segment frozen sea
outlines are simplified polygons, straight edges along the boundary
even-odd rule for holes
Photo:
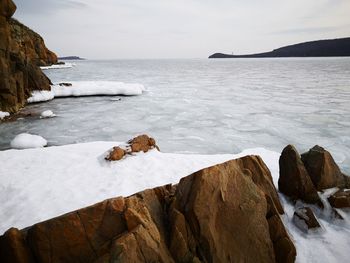
[[[350,174],[350,58],[275,58],[273,59],[229,59],[155,60],[143,60],[75,61],[75,67],[66,69],[49,70],[45,71],[53,83],[75,81],[112,81],[143,84],[147,90],[142,96],[122,97],[119,101],[112,97],[63,98],[44,103],[28,105],[24,111],[34,113],[31,117],[0,125],[0,150],[8,149],[11,140],[19,133],[26,132],[43,136],[51,146],[82,142],[99,141],[125,141],[138,134],[146,133],[154,137],[163,152],[212,154],[216,153],[237,153],[248,148],[262,147],[279,152],[288,144],[294,144],[301,153],[318,144],[329,150],[346,173]],[[59,116],[49,119],[40,119],[40,113],[46,110],[51,110]]]

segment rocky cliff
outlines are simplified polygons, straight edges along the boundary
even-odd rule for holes
[[[141,192],[126,198],[121,197],[110,199],[38,224],[22,230],[12,228],[0,237],[0,262],[25,262],[147,262],[291,262],[295,260],[296,250],[279,216],[283,211],[270,172],[259,156],[248,156],[204,169],[184,178],[175,186],[169,185]]]
[[[56,54],[51,51],[47,48],[43,39],[40,35],[21,23],[17,20],[12,18],[11,20],[10,18],[11,39],[17,43],[17,47],[19,48],[18,53],[22,53],[22,56],[26,57],[26,58],[34,63],[39,66],[48,66],[57,63],[57,58]]]
[[[11,18],[16,11],[16,7],[12,0],[0,0],[0,111],[6,111],[12,113],[17,111],[24,106],[32,90],[50,90],[50,81],[43,73],[38,65],[46,65],[54,63],[57,61],[56,55],[47,49],[42,38],[37,34],[17,21]]]

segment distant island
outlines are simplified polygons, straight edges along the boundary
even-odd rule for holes
[[[350,56],[350,37],[346,38],[342,38],[329,40],[322,40],[306,42],[287,46],[276,49],[270,52],[259,53],[255,54],[241,55],[233,55],[220,53],[216,53],[208,57],[211,58],[262,58],[285,57],[325,57],[346,56]]]
[[[62,60],[85,60],[85,58],[81,58],[77,56],[67,56],[63,57],[60,57],[57,59]]]

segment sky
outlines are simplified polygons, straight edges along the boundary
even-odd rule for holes
[[[240,54],[245,54],[269,51],[282,46],[313,40],[350,37],[350,0],[193,0],[45,0],[13,0],[18,7],[14,17],[40,34],[45,40],[47,47],[60,56],[75,55],[91,59],[199,58],[205,58],[216,52]]]

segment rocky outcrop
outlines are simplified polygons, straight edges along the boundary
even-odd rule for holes
[[[343,175],[330,153],[320,146],[317,145],[312,148],[306,153],[302,154],[301,158],[306,168],[311,179],[317,190],[321,190],[334,187],[338,187],[341,188],[346,187],[346,179],[344,173]]]
[[[301,230],[307,233],[310,229],[315,229],[321,227],[311,208],[309,207],[303,207],[299,208],[294,212],[293,219],[294,224]]]
[[[278,194],[271,185],[272,181],[269,171],[259,157],[249,156],[238,160],[234,160],[202,170],[182,179],[177,186],[169,185],[144,191],[126,198],[121,197],[110,199],[94,205],[35,225],[20,231],[13,228],[0,237],[0,262],[7,262],[121,262],[295,262],[296,250],[283,225],[277,208],[278,204],[274,199]]]
[[[129,140],[127,144],[123,146],[117,146],[112,148],[112,149],[105,158],[106,160],[111,161],[116,161],[121,160],[124,156],[128,154],[131,155],[134,153],[141,152],[141,151],[145,153],[155,148],[159,151],[159,147],[156,144],[155,140],[147,135],[140,135],[130,140]]]
[[[46,46],[42,37],[38,34],[32,30],[15,19],[11,18],[9,22],[10,22],[11,36],[12,40],[16,42],[19,49],[18,52],[23,54],[21,55],[31,61],[38,66],[48,66],[57,63],[57,58],[56,54],[49,50]]]
[[[350,190],[345,190],[343,189],[338,191],[329,197],[328,200],[332,207],[337,208],[349,208],[350,206]]]
[[[17,111],[25,105],[27,99],[33,90],[50,90],[50,81],[42,72],[38,65],[45,63],[49,63],[54,62],[56,56],[47,50],[41,38],[35,33],[11,18],[15,11],[16,7],[12,0],[0,0],[0,89],[0,111],[3,111],[12,113]]]
[[[297,150],[291,145],[287,145],[283,150],[279,160],[280,174],[278,182],[278,186],[280,191],[290,197],[294,200],[300,199],[308,203],[316,203],[322,206],[322,203],[319,197],[316,189],[311,180],[305,167]]]

